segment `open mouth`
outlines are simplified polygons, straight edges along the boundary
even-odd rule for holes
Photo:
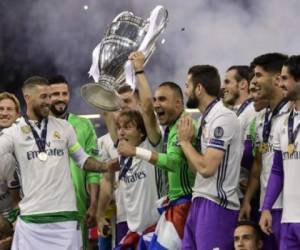
[[[226,96],[229,94],[229,93],[230,92],[226,90],[223,92],[225,97]]]
[[[161,111],[156,111],[158,118],[160,118],[165,115],[165,111],[163,111],[159,110]]]
[[[118,140],[123,141],[128,141],[128,139],[124,137],[122,137]]]
[[[0,116],[0,120],[1,122],[5,122],[5,123],[10,121],[10,119],[6,118],[1,118]]]

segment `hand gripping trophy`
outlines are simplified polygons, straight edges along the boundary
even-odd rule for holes
[[[89,73],[93,78],[96,83],[89,83],[82,86],[81,91],[81,95],[87,103],[94,107],[107,111],[117,111],[120,107],[120,101],[118,97],[117,91],[120,86],[125,83],[130,85],[134,90],[135,86],[135,78],[133,66],[128,59],[130,53],[138,50],[143,52],[147,62],[155,49],[155,43],[160,35],[166,27],[168,16],[167,10],[162,6],[157,6],[152,11],[150,17],[146,20],[140,17],[134,16],[133,13],[126,11],[119,14],[108,28],[106,32],[105,36],[93,51],[93,62],[91,67]]]

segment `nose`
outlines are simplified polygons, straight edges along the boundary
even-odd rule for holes
[[[9,111],[5,108],[3,109],[1,109],[0,112],[1,115],[8,115],[9,113]]]
[[[159,101],[156,99],[154,99],[153,102],[153,106],[154,108],[158,108],[160,105],[159,106]]]

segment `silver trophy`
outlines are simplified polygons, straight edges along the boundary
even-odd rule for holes
[[[93,52],[93,62],[89,73],[94,79],[96,83],[89,83],[82,86],[81,91],[81,95],[87,103],[94,107],[107,111],[117,111],[120,107],[120,100],[117,93],[118,88],[124,83],[129,84],[134,90],[135,84],[135,77],[132,65],[128,60],[128,57],[131,52],[139,50],[143,52],[145,56],[145,63],[147,62],[155,49],[155,43],[159,36],[166,27],[168,16],[167,10],[161,6],[157,6],[151,13],[150,17],[146,20],[140,17],[134,16],[133,13],[126,11],[119,14],[108,28],[104,37]]]

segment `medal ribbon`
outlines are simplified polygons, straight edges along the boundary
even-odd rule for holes
[[[124,176],[125,178],[125,176],[132,164],[132,159],[133,161],[132,157],[127,157],[121,156],[120,159],[120,165],[121,169],[119,173],[118,180],[121,180]]]
[[[277,115],[282,108],[288,101],[284,99],[285,100],[280,101],[278,105],[277,105],[272,113],[272,114],[269,120],[269,115],[271,111],[269,108],[267,110],[265,116],[264,124],[263,129],[263,143],[268,143],[268,141],[271,130],[272,119]]]
[[[289,115],[288,120],[288,144],[294,144],[296,137],[300,129],[300,125],[299,123],[295,130],[296,131],[293,131],[294,121],[294,111],[292,110]]]
[[[252,104],[253,98],[248,98],[250,99],[245,100],[239,108],[236,114],[237,114],[238,117],[246,108],[251,102]]]
[[[218,101],[219,101],[217,97],[216,99],[211,102],[206,108],[201,119],[201,122],[199,127],[197,136],[196,141],[196,148],[198,152],[201,152],[201,142],[202,130],[205,123],[205,119],[211,110]]]
[[[45,123],[41,133],[41,137],[40,138],[37,132],[34,128],[29,121],[27,116],[24,116],[24,119],[28,126],[30,127],[35,140],[36,144],[38,148],[39,152],[45,152],[46,142],[47,132],[47,128],[48,120],[46,117],[45,122]]]

